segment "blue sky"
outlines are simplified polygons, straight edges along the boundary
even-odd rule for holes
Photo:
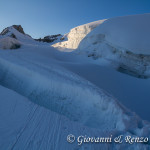
[[[79,25],[102,19],[115,17],[118,16],[122,16],[135,14],[150,13],[150,0],[0,0],[0,32],[4,28],[11,25],[16,24],[21,24],[27,34],[29,34],[35,38],[42,37],[46,35],[52,34],[56,34],[60,33],[63,34],[69,32],[70,29]]]

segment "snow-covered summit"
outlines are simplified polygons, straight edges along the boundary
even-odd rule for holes
[[[96,29],[86,36],[84,40],[80,43],[80,47],[79,48],[83,50],[83,49],[93,46],[102,51],[101,45],[104,43],[106,43],[120,49],[120,50],[124,50],[132,52],[138,54],[150,54],[150,14],[142,14],[140,15],[134,15],[121,17],[113,18],[109,19],[106,21],[100,26],[96,28]]]
[[[15,49],[21,47],[21,45],[32,44],[36,42],[32,37],[25,33],[21,25],[15,25],[8,27],[3,30],[0,34],[0,48],[3,49]],[[19,46],[14,46],[17,45]]]
[[[79,26],[72,29],[70,31],[66,36],[67,36],[66,41],[60,42],[53,45],[55,47],[60,47],[70,49],[74,49],[78,48],[78,46],[84,37],[95,28],[99,25],[103,23],[105,20],[106,19],[102,20],[101,20],[93,22]]]
[[[81,41],[77,51],[79,54],[83,54],[88,56],[89,57],[100,60],[101,58],[107,60],[116,65],[117,65],[118,70],[121,70],[121,72],[125,72],[131,75],[133,75],[141,78],[146,78],[150,76],[150,72],[148,71],[150,67],[150,27],[149,29],[150,23],[150,14],[143,14],[141,15],[134,15],[121,17],[113,18],[107,20],[102,24],[96,28],[91,32]]]
[[[12,27],[18,31],[19,32],[23,34],[25,34],[25,33],[21,25],[13,25]],[[5,35],[9,32],[11,32],[11,28],[9,27],[5,28],[0,34],[2,35]]]

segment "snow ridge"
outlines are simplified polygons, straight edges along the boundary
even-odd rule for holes
[[[70,31],[67,35],[68,40],[66,41],[57,43],[52,45],[54,47],[71,49],[75,49],[79,47],[78,46],[82,40],[82,38],[83,40],[85,36],[94,29],[105,21],[105,19],[103,20],[101,20],[86,24],[76,27],[70,30]]]

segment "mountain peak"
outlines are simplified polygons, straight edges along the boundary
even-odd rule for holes
[[[21,47],[21,45],[32,44],[35,42],[36,42],[33,38],[25,33],[21,25],[12,25],[12,26],[5,28],[0,34],[0,48],[3,49],[16,49]]]
[[[18,31],[23,34],[25,34],[25,33],[21,25],[14,25],[11,27],[13,27]]]
[[[10,27],[8,27],[3,30],[0,34],[3,35],[5,35],[9,32],[11,32],[11,28],[13,27],[15,29],[19,32],[23,34],[25,34],[25,33],[21,25],[13,25]]]

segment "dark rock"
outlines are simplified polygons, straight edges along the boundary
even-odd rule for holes
[[[43,38],[35,39],[37,41],[50,43],[56,40],[62,36],[61,34],[57,34],[55,35],[46,36],[42,39]]]
[[[10,49],[18,49],[22,46],[20,44],[13,44]]]
[[[18,31],[23,34],[25,34],[25,33],[21,25],[13,25],[14,28]]]
[[[10,32],[8,29],[8,27],[4,29],[0,34],[1,35],[5,35],[9,32]]]
[[[13,33],[9,36],[16,39],[18,39],[16,37]]]

